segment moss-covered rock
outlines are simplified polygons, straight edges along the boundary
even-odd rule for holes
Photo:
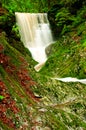
[[[53,45],[52,46],[51,52],[52,52],[45,65],[40,72],[41,73],[46,73],[46,75],[48,75],[52,77],[54,76],[54,77],[58,76],[56,77],[71,77],[69,76],[73,77],[82,78],[86,78],[85,69],[86,69],[86,65],[85,63],[86,59],[86,55],[85,46],[83,46],[84,42],[83,44],[81,38],[77,36],[69,38],[71,37],[68,36],[66,36],[64,37]]]

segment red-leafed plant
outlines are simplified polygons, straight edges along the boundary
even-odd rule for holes
[[[0,80],[0,96],[1,94],[4,98],[0,101],[0,120],[5,124],[12,128],[16,128],[15,123],[14,125],[12,117],[10,117],[6,116],[7,111],[10,110],[15,114],[19,112],[19,110],[17,106],[16,107],[16,103],[11,97],[7,90],[7,88],[4,83],[4,82]]]
[[[2,51],[4,51],[4,48],[1,44],[0,46],[1,50],[0,55],[0,63],[4,68],[7,73],[13,76],[18,78],[18,82],[20,83],[24,90],[27,95],[31,98],[36,101],[39,101],[39,97],[38,99],[34,94],[31,89],[31,85],[32,86],[36,85],[36,81],[35,83],[30,76],[29,77],[28,70],[26,69],[28,65],[28,64],[25,59],[21,56],[19,58],[20,61],[19,61],[21,64],[19,68],[18,68],[10,62],[11,60],[11,58],[3,53]]]

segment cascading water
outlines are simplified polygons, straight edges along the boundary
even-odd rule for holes
[[[19,27],[19,31],[21,36],[21,40],[26,48],[28,48],[30,51],[34,60],[38,62],[39,64],[35,66],[36,71],[39,71],[42,65],[46,62],[47,58],[47,56],[45,52],[45,48],[52,43],[53,43],[53,40],[50,28],[49,22],[47,18],[47,14],[45,13],[16,13],[18,12],[15,13],[16,17],[17,23]]]
[[[58,80],[64,82],[79,82],[83,84],[86,84],[86,79],[80,79],[69,77],[65,77],[67,78],[50,78],[53,79]]]
[[[33,59],[37,61],[39,64],[35,66],[35,70],[38,71],[39,71],[42,66],[46,61],[47,60],[47,56],[45,52],[46,47],[52,43],[53,43],[53,40],[50,28],[49,22],[47,18],[47,14],[45,13],[36,13],[38,14],[30,13],[17,13],[16,11],[15,16],[16,14],[17,23],[19,27],[19,31],[21,36],[21,39],[25,46],[25,47],[29,49],[32,55]],[[86,84],[86,79],[80,79],[80,80],[76,78],[68,77],[64,78],[50,78],[52,79],[59,80],[65,82],[79,82],[85,84]]]

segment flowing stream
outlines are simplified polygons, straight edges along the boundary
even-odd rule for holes
[[[21,40],[26,48],[28,48],[31,53],[34,60],[38,62],[38,64],[34,67],[36,71],[39,71],[46,61],[47,60],[47,56],[45,51],[46,47],[47,47],[54,42],[53,39],[49,23],[47,16],[47,13],[22,13],[16,12],[15,14],[18,26],[19,26],[19,30],[21,38]],[[85,84],[86,84],[86,79],[80,79],[69,77],[65,77],[67,78],[53,78],[51,79],[59,80],[65,82],[79,82]]]
[[[80,79],[69,77],[65,77],[67,78],[51,78],[57,80],[64,82],[79,82],[83,84],[86,84],[86,79]]]

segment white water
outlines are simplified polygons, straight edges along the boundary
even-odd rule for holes
[[[39,63],[37,66],[35,66],[36,71],[39,71],[42,66],[46,61],[47,60],[47,56],[45,52],[45,48],[53,42],[53,40],[50,27],[49,22],[47,18],[47,14],[45,13],[16,13],[18,12],[15,13],[16,17],[17,23],[19,27],[19,31],[21,36],[21,40],[23,43],[25,47],[29,49],[32,55],[33,59]]]
[[[80,79],[69,77],[65,77],[67,78],[51,78],[54,79],[64,82],[79,82],[85,84],[86,84],[86,79]]]
[[[37,61],[39,63],[34,67],[36,71],[39,71],[42,66],[43,66],[47,59],[46,53],[45,52],[45,48],[52,43],[53,43],[53,40],[50,28],[49,22],[47,18],[47,14],[45,13],[36,13],[38,14],[31,13],[33,14],[29,13],[16,13],[18,12],[15,13],[16,17],[17,23],[19,27],[19,31],[21,36],[21,39],[25,47],[29,49],[32,55],[33,59]],[[69,77],[65,77],[67,78],[53,78],[51,79],[59,80],[63,82],[79,82],[85,84],[86,84],[86,79],[80,79]]]

